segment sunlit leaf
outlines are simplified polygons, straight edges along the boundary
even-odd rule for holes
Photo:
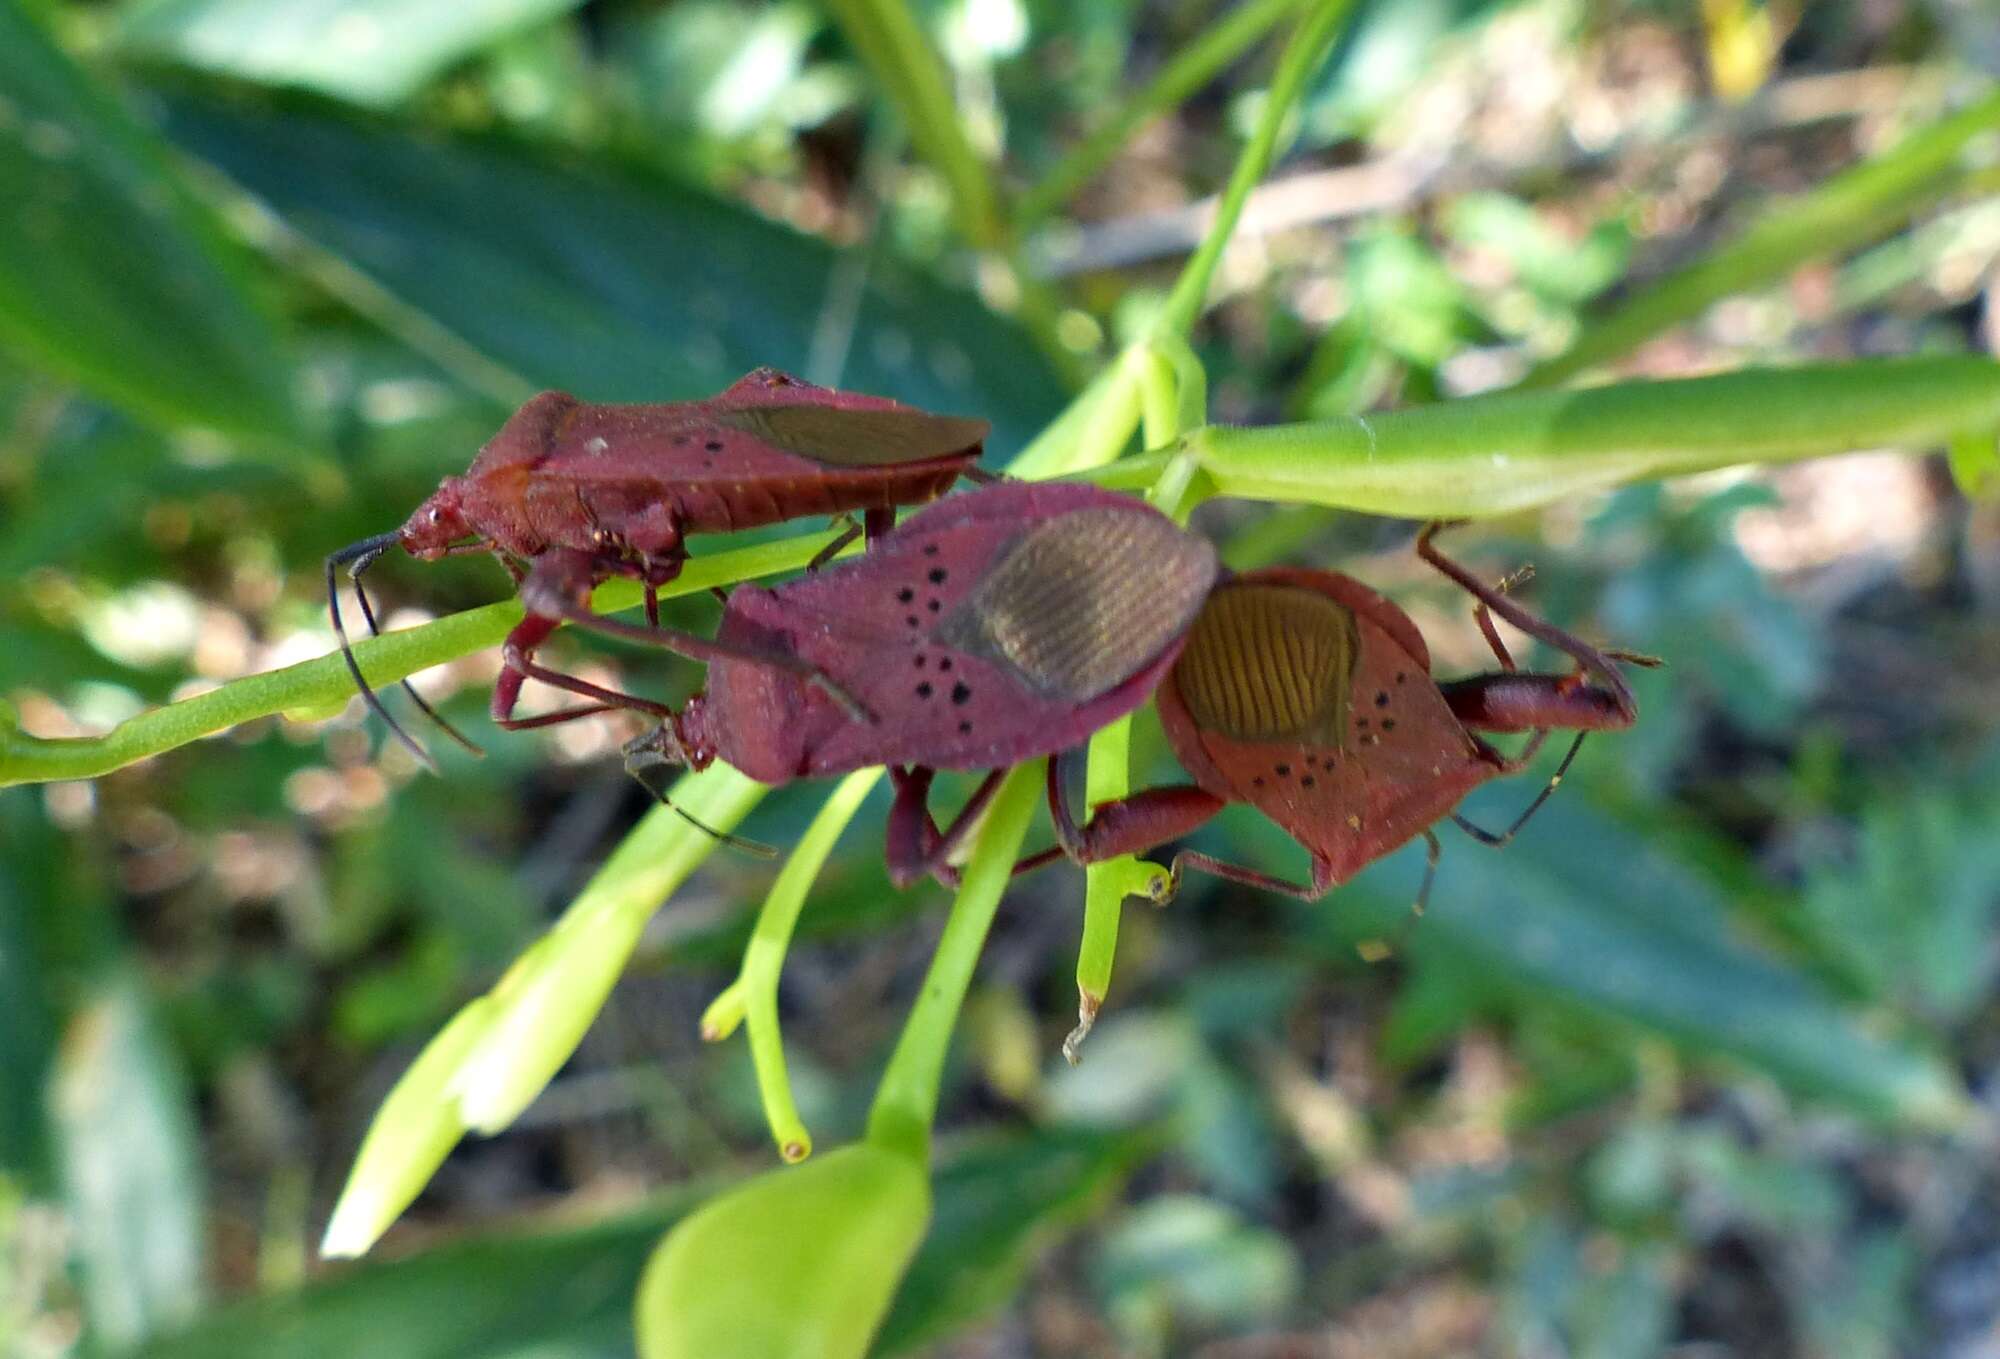
[[[138,981],[120,976],[72,1015],[52,1082],[50,1105],[58,1140],[64,1197],[75,1227],[77,1253],[82,1265],[85,1308],[101,1341],[131,1342],[190,1318],[199,1308],[203,1291],[205,1245],[200,1198],[201,1176],[190,1099],[173,1056],[155,1027]]]
[[[129,48],[252,80],[311,88],[366,104],[388,104],[407,98],[443,69],[511,33],[576,7],[578,0],[163,0],[143,5],[131,15],[121,36]]]

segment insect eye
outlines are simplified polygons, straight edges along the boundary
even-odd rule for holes
[[[441,523],[442,517],[441,510],[436,507],[432,507],[428,512],[428,522],[433,525]]]

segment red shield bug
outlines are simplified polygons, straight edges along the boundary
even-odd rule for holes
[[[1096,808],[1088,826],[1075,825],[1061,769],[1051,764],[1050,801],[1063,848],[1081,863],[1136,853],[1188,833],[1233,801],[1252,803],[1311,853],[1310,883],[1299,884],[1190,850],[1174,857],[1170,883],[1187,868],[1314,900],[1375,859],[1422,835],[1430,851],[1419,907],[1428,893],[1439,850],[1431,825],[1448,815],[1486,844],[1506,844],[1559,783],[1585,733],[1627,727],[1637,718],[1636,703],[1613,661],[1656,665],[1652,658],[1596,648],[1532,615],[1437,551],[1433,524],[1418,539],[1418,553],[1476,598],[1475,617],[1503,672],[1441,683],[1431,677],[1428,649],[1415,626],[1397,606],[1352,578],[1328,571],[1272,568],[1235,577],[1215,589],[1157,695],[1163,728],[1194,784],[1146,790]],[[1520,771],[1555,728],[1579,733],[1554,778],[1507,832],[1489,834],[1452,813],[1467,792],[1490,779]],[[1568,675],[1520,673],[1492,623],[1490,612],[1572,656],[1579,669]],[[1521,754],[1509,758],[1481,737],[1478,732],[1533,732]]]
[[[701,768],[718,757],[765,784],[888,764],[899,789],[888,835],[891,877],[900,886],[932,871],[949,880],[945,860],[998,786],[998,770],[1079,744],[1096,729],[1140,707],[1173,663],[1219,571],[1212,546],[1139,500],[1084,484],[1006,482],[980,488],[929,506],[875,542],[862,558],[771,588],[740,586],[730,594],[717,639],[747,654],[711,663],[706,692],[627,749],[634,774],[660,764]],[[938,832],[924,806],[934,769],[993,770],[949,831]],[[829,688],[851,696],[874,720],[858,721],[829,695]],[[789,658],[778,667],[757,655]]]
[[[492,697],[492,714],[502,727],[538,726],[625,706],[666,716],[664,706],[590,684],[536,664],[532,653],[563,620],[616,630],[588,609],[591,590],[616,575],[644,584],[651,640],[705,660],[736,653],[727,645],[658,626],[656,589],[676,577],[685,559],[685,535],[761,526],[809,515],[867,513],[872,531],[887,530],[896,506],[933,500],[973,468],[989,426],[982,420],[934,415],[887,399],[816,387],[772,369],[758,369],[707,401],[604,406],[548,391],[524,404],[482,449],[464,476],[448,477],[399,529],[344,547],[326,559],[330,612],[351,672],[370,706],[420,759],[429,758],[383,707],[360,674],[342,625],[335,588],[336,568],[347,565],[368,627],[377,627],[358,577],[391,546],[427,561],[457,553],[493,552],[516,578],[527,615],[505,640],[503,670]],[[529,676],[588,698],[590,703],[527,720],[511,717],[523,680]],[[437,715],[404,683],[425,713]]]

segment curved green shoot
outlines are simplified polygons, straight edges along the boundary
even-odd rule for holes
[[[711,1041],[726,1038],[740,1023],[747,1026],[753,1066],[766,1119],[783,1160],[800,1162],[811,1152],[812,1138],[797,1110],[785,1062],[777,1008],[777,993],[784,957],[808,893],[834,845],[884,772],[880,767],[857,771],[845,777],[828,797],[780,871],[758,915],[736,979],[709,1006],[701,1018],[702,1037]]]
[[[971,858],[962,870],[961,885],[921,987],[877,1090],[868,1121],[867,1142],[921,1160],[927,1155],[949,1043],[984,942],[1010,877],[1043,783],[1046,760],[1037,760],[1015,767],[1004,780],[979,831]]]

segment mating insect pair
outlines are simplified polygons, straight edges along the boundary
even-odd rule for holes
[[[1474,613],[1504,672],[1437,685],[1422,638],[1397,607],[1348,577],[1325,571],[1272,570],[1227,577],[1207,544],[1137,500],[1083,485],[992,485],[946,500],[889,531],[886,501],[930,498],[971,467],[984,427],[756,373],[710,402],[677,407],[585,407],[548,395],[530,403],[482,453],[467,478],[449,480],[403,530],[343,551],[328,563],[364,566],[397,540],[419,555],[498,549],[520,579],[528,617],[510,638],[493,712],[508,725],[535,725],[626,706],[660,717],[658,729],[629,748],[630,768],[725,761],[767,784],[887,764],[898,789],[887,836],[892,879],[951,878],[950,859],[1012,763],[1051,754],[1050,802],[1061,846],[1024,861],[1023,868],[1063,854],[1086,863],[1182,837],[1233,800],[1257,805],[1312,854],[1311,882],[1298,884],[1189,852],[1173,864],[1315,898],[1407,840],[1429,831],[1476,784],[1519,769],[1554,728],[1584,732],[1630,725],[1637,710],[1614,659],[1526,612],[1437,552],[1427,529],[1418,550],[1479,601]],[[634,575],[654,589],[680,568],[680,532],[852,508],[868,511],[871,547],[861,559],[775,588],[736,588],[714,639],[614,622],[588,611],[589,588],[613,574]],[[528,653],[564,618],[616,635],[656,642],[710,663],[709,688],[680,711],[545,670]],[[1133,711],[1157,690],[1167,735],[1194,783],[1133,794],[1076,823],[1061,770],[1092,731]],[[1519,673],[1490,621],[1491,612],[1573,656],[1578,669],[1567,676]],[[935,770],[993,770],[949,829],[939,831],[926,805]],[[595,702],[541,718],[510,719],[522,675],[548,679]],[[1474,732],[1533,731],[1523,755],[1509,759]],[[576,452],[623,430],[638,432],[614,453]],[[687,448],[695,441],[717,457],[689,479]],[[782,457],[757,492],[748,471]],[[887,447],[883,460],[867,461],[869,438]],[[608,476],[614,456],[638,466]]]

